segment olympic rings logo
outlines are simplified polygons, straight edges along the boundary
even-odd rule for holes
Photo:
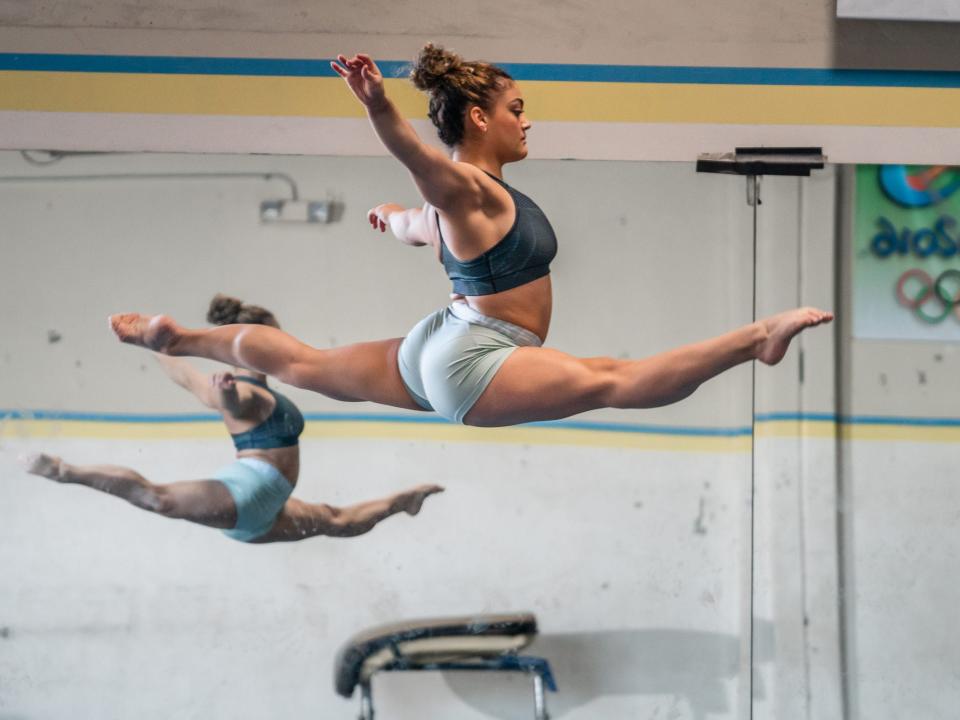
[[[960,269],[946,269],[935,279],[926,272],[918,268],[903,272],[896,285],[896,296],[899,304],[913,311],[918,318],[929,324],[937,324],[945,320],[952,311],[960,322]],[[933,313],[925,309],[931,300],[941,307]],[[907,284],[912,286],[908,292]]]

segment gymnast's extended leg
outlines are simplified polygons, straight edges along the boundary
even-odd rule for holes
[[[252,541],[258,543],[296,541],[319,535],[339,537],[352,537],[366,533],[383,520],[402,511],[414,516],[419,512],[426,497],[444,490],[440,485],[421,485],[384,498],[360,503],[344,507],[337,507],[320,503],[307,503],[293,498],[289,499],[269,532]]]
[[[649,408],[677,402],[691,394],[703,382],[736,365],[756,359],[771,365],[781,360],[793,338],[804,329],[833,320],[833,314],[811,308],[799,308],[758,321],[720,336],[640,360],[618,360],[607,358],[579,358],[548,348],[518,347],[509,356],[464,419],[466,425],[501,426],[562,418],[597,408]],[[111,317],[111,326],[121,340],[171,354],[188,354],[228,362],[276,376],[283,381],[341,399],[368,400],[410,409],[418,408],[403,385],[395,360],[401,339],[322,350],[310,348],[284,332],[265,326],[224,326],[208,330],[185,330],[165,316],[146,317],[134,314]]]
[[[45,454],[26,456],[21,460],[27,472],[63,483],[83,485],[120,498],[139,508],[170,518],[181,519],[207,526],[222,529],[233,528],[237,520],[236,505],[228,490],[221,482],[213,480],[184,481],[167,484],[155,484],[129,468],[109,465],[77,466],[69,464],[57,457]]]
[[[288,384],[317,392],[341,401],[370,401],[411,410],[423,410],[411,398],[401,380],[396,358],[402,338],[361,343],[329,349],[318,349],[305,344],[282,330],[265,325],[235,324],[195,330],[181,327],[166,315],[148,316],[129,313],[110,316],[111,328],[120,340],[166,354],[202,357],[266,374]]]
[[[792,339],[804,329],[832,320],[833,314],[810,308],[801,308],[773,316],[712,339],[684,346],[646,359],[622,360],[607,358],[578,358],[555,350],[535,347],[519,347],[511,353],[463,421],[468,425],[500,426],[562,418],[597,408],[650,408],[674,403],[690,395],[705,381],[736,365],[753,360],[773,365],[782,359]]]

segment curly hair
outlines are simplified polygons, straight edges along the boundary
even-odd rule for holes
[[[477,61],[466,61],[456,53],[429,43],[422,48],[410,74],[410,79],[417,88],[429,94],[429,117],[437,129],[441,141],[450,147],[458,145],[464,139],[466,111],[470,105],[476,105],[488,111],[495,97],[512,78],[506,71],[489,63]]]
[[[209,323],[216,325],[225,325],[241,323],[246,324],[260,324],[280,328],[279,324],[273,313],[259,306],[246,304],[236,298],[218,293],[211,300],[206,318]]]

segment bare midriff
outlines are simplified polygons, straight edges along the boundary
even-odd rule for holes
[[[552,288],[550,276],[546,275],[533,281],[509,290],[489,295],[477,296],[466,296],[466,302],[471,308],[484,315],[514,324],[536,334],[542,341],[546,339],[550,324],[552,309]]]
[[[253,458],[262,460],[272,465],[290,482],[291,486],[295,486],[299,475],[300,456],[299,445],[290,447],[263,449],[252,449],[237,451],[237,458]]]
[[[272,465],[290,482],[291,486],[295,486],[298,479],[300,464],[300,452],[299,445],[276,448],[255,448],[240,450],[235,454],[237,458],[250,458],[262,460]],[[235,418],[224,412],[222,416],[225,425],[229,433],[236,434],[248,431],[263,422],[272,413],[273,409],[272,403],[265,411],[262,417],[246,419]],[[253,387],[254,392],[272,401],[272,397],[268,391],[258,387]],[[265,376],[241,371],[234,369],[238,373],[263,380]]]

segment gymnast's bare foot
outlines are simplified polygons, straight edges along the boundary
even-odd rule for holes
[[[28,473],[44,477],[55,481],[62,482],[61,472],[63,464],[61,458],[41,453],[20,456],[19,460]]]
[[[403,493],[406,497],[406,501],[403,508],[405,512],[411,515],[418,514],[426,497],[433,494],[442,492],[446,489],[438,485],[421,485]]]
[[[114,314],[108,318],[111,329],[121,342],[133,344],[162,353],[169,353],[173,345],[182,333],[182,329],[177,325],[173,319],[165,315],[145,316],[137,313]]]
[[[792,339],[804,329],[833,321],[833,313],[809,307],[805,307],[781,313],[759,321],[759,325],[766,331],[766,337],[760,344],[756,353],[756,358],[766,364],[772,365],[778,363],[784,356]]]

